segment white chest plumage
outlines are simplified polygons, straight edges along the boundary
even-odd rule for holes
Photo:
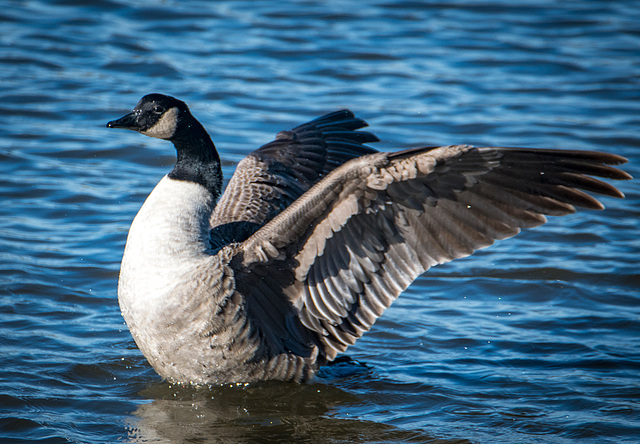
[[[129,232],[122,263],[121,278],[132,280],[132,284],[142,288],[163,287],[179,273],[181,267],[191,268],[194,261],[199,261],[207,255],[209,232],[210,228],[208,220],[214,204],[211,194],[203,187],[195,183],[175,180],[165,176],[150,194],[134,219]],[[153,300],[154,295],[147,291],[141,291],[137,297],[145,296]],[[136,270],[135,274],[128,275],[132,269]]]
[[[197,295],[207,293],[202,289],[210,279],[212,258],[208,252],[209,218],[214,204],[212,195],[203,187],[195,183],[175,180],[165,176],[148,197],[135,218],[130,229],[122,262],[118,291],[119,303],[124,317],[138,345],[148,357],[159,359],[171,352],[172,342],[182,335],[187,335],[200,328],[206,328],[207,305],[212,301],[208,299],[198,300]],[[188,323],[184,315],[186,311],[202,315],[201,321],[188,315]]]

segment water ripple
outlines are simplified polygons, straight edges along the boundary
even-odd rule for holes
[[[640,370],[639,259],[640,188],[636,180],[621,184],[627,200],[604,199],[605,212],[580,212],[430,272],[416,282],[349,353],[351,358],[324,370],[318,383],[303,386],[270,383],[196,390],[162,384],[136,348],[120,316],[116,296],[119,263],[129,224],[147,194],[174,161],[171,146],[130,133],[111,134],[104,123],[128,111],[145,92],[164,92],[184,98],[211,133],[221,153],[227,179],[240,159],[281,130],[328,111],[348,106],[371,123],[385,150],[436,144],[463,143],[602,150],[630,157],[626,170],[639,177],[640,45],[638,2],[469,1],[437,2],[378,0],[354,6],[341,0],[288,2],[55,0],[5,3],[0,15],[0,96],[0,246],[0,352],[3,356],[0,389],[0,441],[85,442],[289,442],[571,442],[636,442],[640,434],[638,376]]]

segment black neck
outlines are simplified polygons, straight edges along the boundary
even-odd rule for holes
[[[178,131],[171,140],[177,150],[177,161],[173,169],[168,176],[173,179],[194,182],[206,187],[216,199],[220,196],[222,185],[222,174],[219,156],[214,145],[206,131],[198,121],[193,118],[191,122],[183,127],[182,131]]]

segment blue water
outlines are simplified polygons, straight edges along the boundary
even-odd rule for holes
[[[306,385],[267,383],[199,390],[169,386],[157,377],[135,346],[118,311],[116,293],[118,269],[128,227],[146,195],[170,167],[175,154],[169,143],[104,128],[106,122],[127,112],[147,92],[164,92],[186,100],[217,143],[228,179],[237,161],[281,131],[337,108],[348,107],[367,120],[382,141],[377,147],[390,150],[420,145],[461,143],[602,150],[629,157],[625,170],[640,178],[640,1],[472,1],[430,2],[386,0],[364,2],[330,1],[51,1],[0,0],[0,379],[0,442],[211,442],[367,442],[508,443],[568,442],[615,443],[640,441],[640,189],[637,180],[617,184],[628,197],[624,200],[605,198],[605,212],[584,211],[559,219],[464,259],[431,270],[410,288],[347,355],[354,360],[325,370],[317,383]]]

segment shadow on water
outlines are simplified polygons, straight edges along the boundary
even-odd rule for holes
[[[152,401],[137,408],[129,425],[127,437],[129,442],[178,442],[223,443],[249,442],[272,443],[292,442],[371,443],[469,443],[466,439],[445,440],[432,437],[422,430],[406,430],[382,423],[356,418],[345,418],[345,411],[357,410],[368,402],[363,395],[358,395],[335,386],[335,379],[364,377],[369,371],[367,367],[353,362],[347,362],[323,372],[324,379],[312,384],[266,382],[194,389],[195,388],[157,383],[144,389],[139,395]]]

